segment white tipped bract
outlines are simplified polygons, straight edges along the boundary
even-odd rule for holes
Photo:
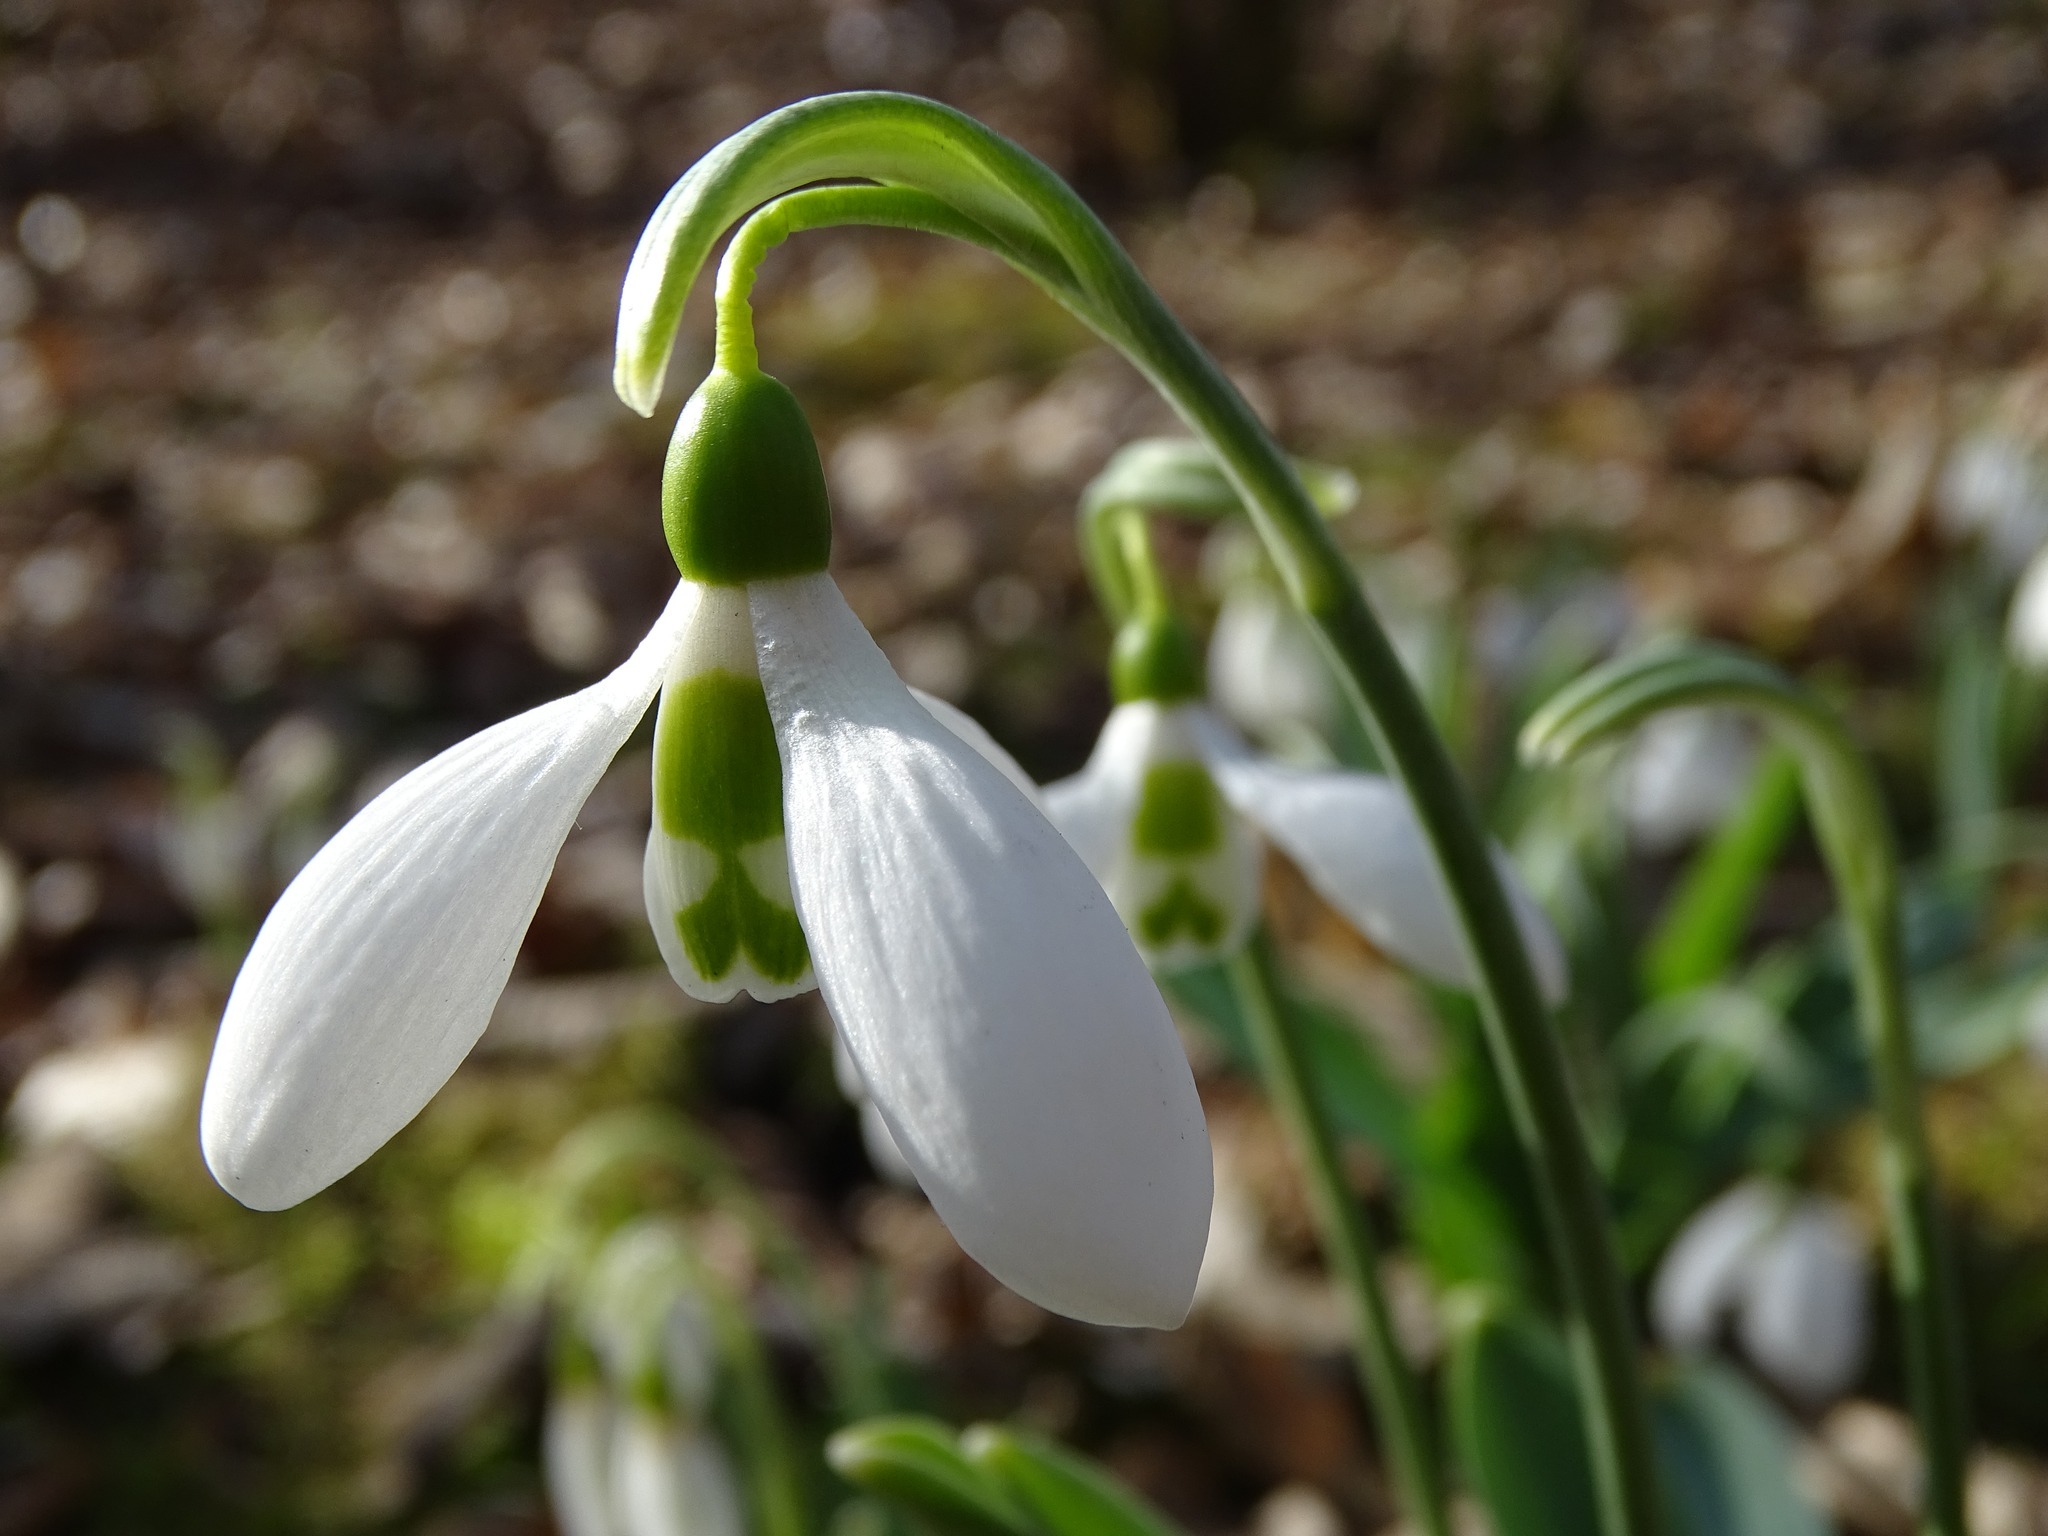
[[[1172,1327],[1185,1317],[1207,1232],[1211,1154],[1191,1074],[1162,1001],[1099,885],[1026,795],[913,699],[827,577],[803,576],[750,588],[763,679],[783,759],[792,882],[825,998],[867,1088],[920,1184],[965,1250],[1028,1300],[1089,1322]]]

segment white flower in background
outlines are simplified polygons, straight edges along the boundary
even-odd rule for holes
[[[2048,370],[2025,369],[2012,379],[1986,418],[1962,436],[1948,456],[1936,485],[1936,507],[1943,530],[1957,539],[1979,539],[2003,569],[2015,570],[2048,541]]]
[[[764,375],[714,371],[680,421],[663,491],[671,544],[687,577],[632,656],[604,680],[462,741],[377,796],[306,865],[264,921],[227,1004],[202,1107],[202,1143],[214,1175],[245,1204],[272,1210],[301,1201],[353,1169],[421,1110],[482,1034],[576,813],[660,690],[646,892],[654,930],[677,981],[699,997],[779,997],[816,985],[892,1138],[961,1247],[1028,1300],[1086,1321],[1172,1327],[1188,1308],[1208,1225],[1211,1157],[1191,1074],[1160,996],[1095,879],[1002,766],[906,689],[825,572],[830,522],[814,443],[792,396]]]
[[[1304,729],[1328,736],[1342,706],[1324,661],[1304,620],[1282,594],[1263,582],[1245,579],[1230,586],[1220,602],[1207,653],[1208,691],[1212,703],[1233,723],[1268,743],[1287,744],[1298,739]]]
[[[1758,755],[1757,738],[1739,714],[1723,709],[1702,707],[1671,710],[1651,717],[1636,734],[1619,766],[1615,795],[1630,833],[1647,849],[1663,853],[1711,832],[1731,813],[1750,780]]]
[[[2006,641],[2009,654],[2021,665],[2036,670],[2048,670],[2048,547],[2043,547],[2027,564],[2014,591],[2007,614]]]
[[[108,1156],[128,1155],[166,1132],[189,1111],[190,1096],[197,1076],[196,1056],[189,1041],[159,1034],[120,1037],[42,1056],[23,1076],[6,1111],[9,1130],[31,1148],[67,1140],[81,1142]]]
[[[1761,1372],[1786,1392],[1815,1405],[1835,1398],[1851,1387],[1862,1369],[1868,1338],[1869,1263],[1862,1234],[1848,1211],[1837,1202],[1763,1181],[1749,1181],[1735,1187],[1695,1213],[1668,1249],[1654,1280],[1651,1302],[1655,1329],[1669,1347],[1688,1350],[1708,1349],[1730,1319],[1742,1350]]]
[[[1325,900],[1387,954],[1437,980],[1469,987],[1474,980],[1458,924],[1408,796],[1392,779],[1374,773],[1296,768],[1256,754],[1196,696],[1188,676],[1118,682],[1116,704],[1082,772],[1042,791],[1048,812],[1101,881],[1149,963],[1164,972],[1222,958],[1242,944],[1258,919],[1263,833],[1283,850]],[[1497,855],[1546,1000],[1560,1001],[1568,987],[1564,953],[1555,932],[1502,855]]]
[[[619,1229],[599,1252],[570,1317],[543,1424],[543,1459],[550,1501],[565,1536],[745,1536],[747,1527],[733,1461],[707,1420],[720,1364],[707,1308],[683,1234],[670,1222],[647,1217]]]

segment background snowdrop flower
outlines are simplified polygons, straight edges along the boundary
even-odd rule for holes
[[[1649,851],[1668,851],[1717,829],[1745,790],[1758,756],[1757,739],[1740,715],[1731,711],[1709,708],[1687,708],[1658,713],[1643,725],[1620,764],[1615,793],[1631,834]]]
[[[1297,740],[1304,729],[1328,736],[1341,705],[1309,628],[1283,596],[1261,580],[1243,580],[1230,585],[1222,598],[1211,634],[1206,663],[1209,699],[1230,721],[1269,743]]]
[[[1200,671],[1185,633],[1172,618],[1151,613],[1126,624],[1111,664],[1115,706],[1084,769],[1042,791],[1050,815],[1102,881],[1148,961],[1163,972],[1229,955],[1244,942],[1257,919],[1263,834],[1288,854],[1323,898],[1387,954],[1437,980],[1468,987],[1474,981],[1457,924],[1413,807],[1400,787],[1382,774],[1292,767],[1253,752],[1201,699]],[[1543,914],[1500,855],[1522,932],[1547,1000],[1560,1001],[1568,985],[1562,945]]]
[[[2006,640],[2008,652],[2017,663],[2034,670],[2048,670],[2048,546],[2031,557],[2017,584],[2007,613]]]
[[[1699,1211],[1674,1240],[1658,1270],[1652,1290],[1652,1315],[1659,1336],[1672,1348],[1707,1349],[1731,1317],[1743,1351],[1765,1375],[1785,1391],[1811,1404],[1831,1400],[1851,1386],[1862,1368],[1868,1337],[1868,1259],[1861,1233],[1847,1212],[1834,1201],[1753,1180],[1735,1187]]]
[[[611,1494],[620,1536],[748,1536],[737,1476],[725,1448],[707,1429],[637,1405],[626,1406],[614,1431]]]
[[[208,1165],[235,1196],[260,1209],[295,1204],[359,1164],[424,1106],[481,1035],[575,814],[658,690],[653,804],[644,886],[656,938],[677,981],[700,998],[779,997],[817,985],[883,1122],[941,1217],[967,1252],[1030,1301],[1091,1322],[1172,1327],[1186,1314],[1207,1229],[1211,1171],[1203,1113],[1165,1005],[1100,887],[979,733],[969,741],[908,691],[826,574],[831,522],[817,449],[794,397],[761,372],[717,368],[682,412],[664,480],[664,522],[684,582],[632,657],[602,682],[461,742],[381,794],[308,863],[265,921],[226,1007],[201,1113]]]

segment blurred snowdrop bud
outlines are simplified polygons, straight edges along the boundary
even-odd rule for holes
[[[2029,560],[2013,594],[2007,614],[2006,639],[2008,651],[2014,661],[2030,669],[2048,669],[2048,547],[2044,547]]]
[[[611,1490],[620,1536],[748,1536],[738,1483],[730,1458],[724,1448],[707,1430],[635,1406],[626,1408],[614,1433]]]
[[[1940,525],[1953,539],[1979,539],[2004,569],[2015,570],[2048,540],[2048,394],[2048,371],[2029,369],[2016,374],[1986,418],[1964,434],[1951,451],[1937,480],[1935,500]]]
[[[711,1322],[697,1279],[687,1237],[673,1222],[647,1217],[620,1228],[596,1255],[578,1306],[583,1328],[610,1378],[632,1397],[650,1398],[679,1413],[694,1418],[708,1409],[716,1382],[718,1360]]]
[[[1616,793],[1629,831],[1646,849],[1663,853],[1714,830],[1730,812],[1746,786],[1757,756],[1757,739],[1739,715],[1725,710],[1692,707],[1658,714],[1643,725],[1621,762]]]
[[[619,1412],[608,1392],[594,1381],[571,1385],[557,1381],[548,1398],[542,1428],[543,1469],[551,1510],[564,1536],[623,1536],[614,1515],[611,1485],[613,1431]]]
[[[1210,699],[1233,723],[1269,742],[1282,742],[1306,727],[1322,734],[1331,730],[1339,703],[1326,666],[1304,621],[1282,595],[1260,582],[1235,583],[1224,595],[1212,633],[1206,661]]]
[[[198,1076],[195,1054],[185,1040],[162,1036],[132,1036],[55,1052],[37,1061],[23,1077],[6,1112],[9,1128],[26,1146],[39,1147],[62,1141],[78,1141],[110,1157],[131,1153],[168,1130],[185,1113]]]
[[[1752,1180],[1730,1190],[1697,1213],[1673,1242],[1658,1270],[1652,1290],[1652,1317],[1659,1336],[1673,1349],[1698,1350],[1709,1347],[1729,1320],[1748,1359],[1782,1390],[1805,1401],[1820,1404],[1848,1390],[1862,1368],[1868,1335],[1868,1258],[1859,1229],[1837,1202]]]

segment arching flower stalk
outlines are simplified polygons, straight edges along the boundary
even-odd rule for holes
[[[819,989],[863,1085],[919,1183],[964,1249],[1027,1299],[1084,1321],[1176,1326],[1188,1308],[1207,1230],[1212,1171],[1201,1107],[1164,1004],[1100,888],[978,727],[903,685],[826,573],[831,521],[817,449],[795,398],[757,367],[744,291],[758,252],[741,235],[728,259],[734,296],[721,304],[717,364],[681,414],[664,473],[664,526],[683,581],[633,657],[597,685],[484,731],[413,772],[364,809],[304,868],[265,921],[228,1001],[201,1111],[207,1162],[229,1192],[259,1209],[293,1205],[353,1168],[421,1110],[481,1035],[576,812],[659,690],[645,884],[651,924],[678,984],[707,1001]]]

